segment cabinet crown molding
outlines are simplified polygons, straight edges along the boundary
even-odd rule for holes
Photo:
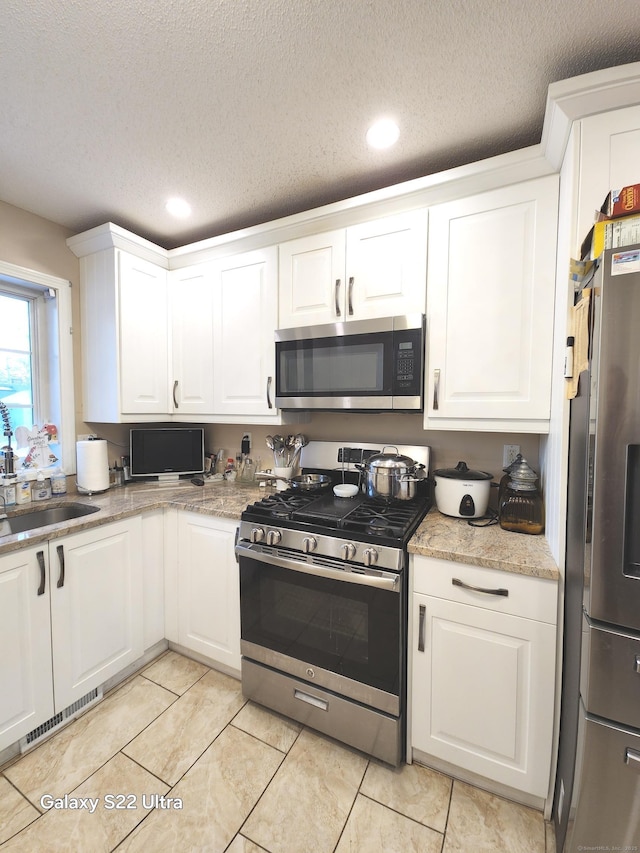
[[[81,258],[106,249],[117,248],[149,261],[164,269],[169,269],[168,252],[167,250],[111,222],[107,223],[68,238],[66,242],[69,247],[77,257]]]

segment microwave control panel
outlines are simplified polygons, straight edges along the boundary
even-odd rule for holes
[[[409,395],[421,394],[422,370],[423,354],[421,350],[423,341],[421,330],[413,329],[394,333],[394,394]]]

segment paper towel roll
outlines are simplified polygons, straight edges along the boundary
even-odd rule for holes
[[[109,475],[107,445],[106,440],[82,440],[76,442],[77,469],[76,478],[78,491],[86,493],[100,492],[109,489]]]

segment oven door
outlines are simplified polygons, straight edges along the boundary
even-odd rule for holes
[[[284,555],[275,548],[241,542],[237,547],[240,567],[242,655],[387,713],[398,715],[404,690],[404,645],[401,638],[405,629],[403,574],[364,569],[334,560],[322,559],[321,565],[314,565],[313,557]]]

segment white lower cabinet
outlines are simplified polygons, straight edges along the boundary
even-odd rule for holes
[[[51,624],[49,590],[48,551],[45,543],[44,547],[31,547],[0,557],[0,664],[0,750],[17,741],[53,714],[53,684],[51,664]]]
[[[414,557],[412,606],[411,747],[415,756],[434,759],[534,797],[546,798],[549,789],[554,699],[556,625],[556,582],[423,557]],[[457,585],[457,581],[487,591],[481,592]]]
[[[239,573],[234,552],[234,542],[238,523],[230,520],[186,511],[178,513],[177,638],[180,645],[235,671],[240,671],[240,622]]]
[[[62,709],[119,672],[143,654],[143,582],[140,564],[141,542],[141,517],[136,517],[98,527],[49,542],[49,555],[51,570],[51,617],[54,687],[56,711]]]
[[[103,525],[0,557],[0,641],[3,647],[0,662],[0,749],[5,748],[113,676],[140,657],[143,651],[142,613],[143,589],[139,558],[141,547],[141,519],[138,517]]]

